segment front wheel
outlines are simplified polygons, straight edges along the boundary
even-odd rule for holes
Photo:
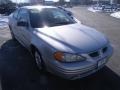
[[[38,65],[39,70],[42,70],[43,68],[43,62],[40,54],[37,49],[36,51],[35,49],[34,56],[34,57],[36,61],[37,67]]]

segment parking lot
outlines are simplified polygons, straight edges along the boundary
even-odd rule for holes
[[[106,35],[107,35],[114,48],[114,53],[112,57],[105,67],[96,73],[85,78],[77,80],[72,81],[63,79],[59,77],[53,75],[45,71],[43,72],[39,72],[38,68],[36,66],[35,61],[27,50],[23,47],[16,41],[12,40],[11,37],[8,26],[3,28],[4,25],[5,27],[5,23],[0,25],[0,66],[1,86],[3,90],[66,90],[93,90],[120,90],[120,54],[119,56],[120,50],[120,19],[118,19],[111,17],[107,14],[103,13],[95,13],[88,11],[86,7],[75,7],[71,9],[70,9],[80,21],[84,24],[89,26],[95,28]],[[0,23],[3,23],[2,18],[1,16],[0,22],[1,20],[2,22]]]

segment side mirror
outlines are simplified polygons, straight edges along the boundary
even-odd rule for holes
[[[23,21],[19,21],[18,23],[17,21],[17,26],[29,27],[27,26],[29,25],[28,22]]]

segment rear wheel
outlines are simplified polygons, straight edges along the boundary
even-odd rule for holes
[[[13,40],[15,40],[15,36],[13,32],[11,27],[9,25],[10,32]]]

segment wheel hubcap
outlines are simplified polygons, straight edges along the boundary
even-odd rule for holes
[[[42,68],[41,65],[41,59],[40,55],[36,50],[35,54],[35,58],[36,62],[40,69]]]

